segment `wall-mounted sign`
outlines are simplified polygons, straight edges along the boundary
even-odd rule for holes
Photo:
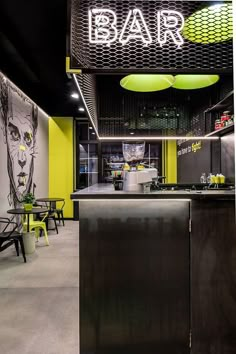
[[[232,12],[226,9],[221,20],[215,23],[215,16],[219,17],[209,6],[209,1],[201,0],[167,0],[163,1],[151,0],[124,0],[120,1],[110,0],[69,0],[71,7],[70,40],[68,40],[68,54],[70,58],[70,69],[80,69],[85,73],[122,73],[126,74],[137,73],[157,73],[161,74],[166,73],[170,74],[177,73],[201,74],[216,73],[231,73],[233,64],[232,38],[228,35],[224,41],[217,43],[212,43],[217,33],[225,38],[224,31],[231,33]],[[205,8],[202,19],[198,12]],[[193,14],[197,15],[189,22]],[[219,29],[219,22],[224,24]],[[198,41],[200,37],[202,42]],[[196,38],[197,42],[192,39]]]
[[[156,15],[157,27],[157,33],[153,33],[152,29],[148,27],[148,25],[141,10],[139,9],[130,9],[127,16],[124,20],[122,29],[119,34],[117,27],[117,15],[112,9],[106,9],[96,8],[88,11],[89,22],[89,43],[104,44],[108,46],[117,41],[124,45],[125,45],[131,40],[137,40],[142,41],[145,46],[155,42],[161,46],[167,42],[168,37],[178,46],[182,45],[184,41],[181,32],[184,26],[184,17],[180,12],[173,10],[165,10],[157,11]]]
[[[180,147],[181,145],[181,143],[178,143],[178,148],[177,157],[179,157],[189,153],[195,153],[200,150],[201,150],[202,146],[202,142],[200,139],[199,141],[190,143],[190,144],[186,146],[186,144],[184,147]]]

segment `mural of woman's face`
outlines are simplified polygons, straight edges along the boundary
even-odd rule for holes
[[[32,181],[32,171],[35,145],[32,118],[32,106],[29,102],[24,100],[15,92],[11,92],[8,101],[8,113],[6,131],[6,139],[8,154],[8,173],[14,190],[19,200],[26,193],[28,192]]]

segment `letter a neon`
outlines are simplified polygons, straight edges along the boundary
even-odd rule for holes
[[[124,45],[130,41],[130,39],[141,39],[146,46],[152,42],[152,38],[145,21],[142,12],[138,9],[133,9],[135,10],[130,10],[119,38],[119,42],[123,45]]]

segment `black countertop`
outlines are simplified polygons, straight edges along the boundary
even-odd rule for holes
[[[100,183],[84,189],[75,192],[71,194],[71,199],[74,201],[84,200],[119,199],[191,199],[220,199],[224,200],[235,199],[235,190],[214,190],[194,191],[184,190],[172,191],[168,190],[164,191],[152,191],[149,193],[139,193],[120,191],[115,191],[113,185],[114,184]]]

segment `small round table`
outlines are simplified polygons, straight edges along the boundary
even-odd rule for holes
[[[7,213],[17,215],[27,215],[27,232],[29,232],[29,215],[32,214],[39,214],[43,213],[48,212],[48,208],[32,208],[32,210],[29,210],[29,211],[22,208],[18,208],[16,209],[11,209],[7,211]]]
[[[35,200],[37,201],[35,202],[40,202],[49,203],[49,212],[52,212],[53,211],[52,204],[54,201],[55,203],[58,202],[66,200],[63,198],[39,198]]]

